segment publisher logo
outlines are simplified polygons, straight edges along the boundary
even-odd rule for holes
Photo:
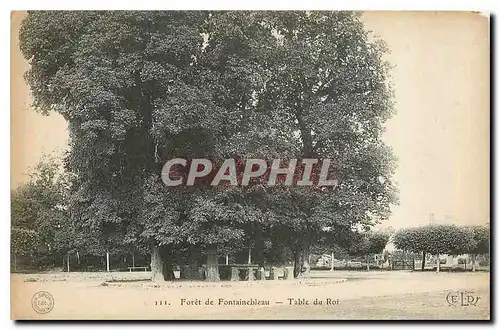
[[[446,300],[448,302],[449,306],[476,306],[481,297],[473,294],[475,293],[471,291],[457,291],[453,292],[447,293]]]
[[[31,301],[32,307],[37,313],[42,314],[46,314],[50,312],[53,308],[54,306],[54,300],[53,296],[49,293],[45,291],[41,291],[39,292],[38,292],[33,296]]]

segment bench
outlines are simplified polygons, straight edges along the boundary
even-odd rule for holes
[[[133,272],[132,271],[137,269],[144,270],[146,272],[149,267],[145,266],[136,266],[132,267],[133,266],[129,267],[128,268],[129,272]]]
[[[280,266],[282,267],[271,266],[269,273],[269,279],[272,280],[282,279],[283,280],[293,280],[294,278],[293,274],[294,268],[293,266]]]
[[[253,264],[220,264],[219,267],[226,267],[230,269],[231,275],[231,281],[238,281],[240,280],[239,275],[239,271],[242,270],[247,270],[248,272],[248,281],[252,281],[257,279],[254,275],[254,270],[258,270],[260,266]],[[262,280],[265,279],[265,274],[266,273],[262,274],[259,272],[258,278]]]

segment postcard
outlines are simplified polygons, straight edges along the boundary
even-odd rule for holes
[[[33,11],[11,13],[11,319],[19,320],[490,320],[490,18],[477,12],[344,11]]]

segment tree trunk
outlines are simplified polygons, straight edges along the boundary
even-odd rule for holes
[[[331,267],[330,271],[334,271],[334,252],[332,252],[331,255]]]
[[[189,245],[188,250],[188,263],[187,267],[184,268],[184,272],[182,275],[183,278],[190,280],[202,280],[198,271],[198,262],[199,250],[196,246],[192,245]]]
[[[475,272],[476,270],[476,256],[474,253],[472,256],[472,261],[471,259],[472,265],[472,271]]]
[[[219,271],[218,266],[218,258],[217,247],[216,245],[212,245],[208,247],[207,248],[207,262],[206,277],[206,281],[212,282],[216,282],[220,281]]]
[[[269,276],[270,280],[273,280],[277,279],[275,277],[275,268],[274,266],[270,266],[270,270],[269,274],[270,274]]]
[[[255,223],[255,233],[253,251],[253,263],[258,265],[260,267],[264,267],[265,260],[264,255],[264,243],[261,225],[257,223],[256,225]]]
[[[310,253],[308,248],[307,250],[303,252],[303,262],[301,272],[299,275],[302,277],[300,278],[309,278],[310,276],[310,262],[309,264],[310,257]]]
[[[189,265],[190,279],[197,280],[203,280],[203,278],[199,276],[200,274],[198,270],[199,258],[200,252],[201,252],[199,247],[195,246],[190,246],[189,249]]]
[[[135,267],[135,256],[133,252],[132,255],[132,267]]]
[[[171,246],[165,245],[160,250],[160,255],[163,261],[163,277],[165,281],[171,281],[175,280],[175,277],[173,269],[173,257],[171,253],[172,251],[168,248]]]
[[[163,274],[164,280],[168,281],[172,281],[175,280],[175,276],[173,270],[172,263],[171,265],[171,260],[168,259],[170,258],[166,258],[164,263],[163,264]]]
[[[251,253],[251,249],[252,251],[251,246],[248,251],[248,264],[251,264],[252,260],[251,255],[252,257]]]
[[[367,267],[367,271],[369,271],[370,270],[369,265],[369,257],[367,254],[366,259]]]
[[[309,261],[308,263],[310,252],[309,254],[309,249],[304,249],[301,253],[297,253],[298,257],[298,264],[297,262],[297,257],[296,260],[296,265],[297,263],[299,267],[295,267],[294,272],[295,274],[295,271],[298,271],[297,275],[294,277],[302,279],[311,277],[310,276],[310,268]]]
[[[109,252],[106,252],[106,271],[109,272],[110,270]]]
[[[17,258],[15,253],[13,254],[14,268],[14,272],[18,271],[17,270]]]
[[[437,258],[437,268],[436,272],[438,272],[439,274],[440,270],[440,256],[438,253]]]
[[[293,277],[296,279],[300,272],[301,264],[300,253],[297,251],[295,251],[293,252],[294,262]]]
[[[421,271],[424,271],[425,269],[426,253],[424,250],[422,253],[422,260],[421,267]]]
[[[160,253],[160,248],[157,246],[153,246],[151,253],[151,261],[150,265],[152,274],[152,279],[150,279],[154,282],[162,282],[165,280],[163,274],[164,263]]]
[[[67,257],[67,271],[69,274],[70,270],[70,256],[68,252]]]

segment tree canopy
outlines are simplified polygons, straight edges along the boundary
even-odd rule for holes
[[[30,240],[30,250],[35,251],[41,249],[48,251],[54,248],[54,241],[56,233],[62,226],[68,215],[66,206],[67,196],[66,192],[68,187],[67,176],[62,172],[61,165],[57,158],[45,155],[40,161],[29,173],[30,178],[28,182],[24,183],[11,192],[11,217],[12,233],[13,237],[18,237],[23,242]],[[21,254],[27,249],[23,248],[14,250]]]
[[[389,216],[391,205],[397,202],[397,191],[392,180],[395,164],[391,151],[382,140],[383,124],[393,113],[389,68],[383,57],[387,50],[383,43],[367,32],[357,12],[220,12],[160,11],[156,12],[114,11],[32,11],[23,22],[20,33],[21,50],[30,63],[26,78],[32,90],[35,108],[44,113],[55,111],[63,115],[69,126],[71,151],[65,161],[67,171],[72,174],[68,205],[74,227],[93,233],[98,248],[108,251],[116,246],[139,245],[149,249],[160,246],[174,249],[187,245],[200,246],[217,255],[217,248],[245,241],[261,246],[266,239],[294,250],[296,264],[304,264],[310,245],[322,235],[324,227],[341,232],[360,224],[369,227]],[[161,180],[161,168],[166,161],[175,157],[192,158],[208,156],[219,160],[230,157],[257,158],[330,158],[334,163],[332,173],[340,184],[333,190],[320,190],[309,187],[274,187],[269,189],[258,184],[248,187],[208,187],[203,185],[179,188],[165,187]]]
[[[444,254],[457,255],[467,253],[475,244],[473,236],[470,230],[466,227],[461,227],[454,225],[428,225],[426,226],[404,229],[397,232],[394,238],[394,243],[397,248],[417,253],[422,252],[427,252],[435,255]]]
[[[466,228],[472,232],[473,244],[469,245],[469,248],[467,249],[467,253],[476,254],[485,254],[490,253],[490,227],[482,225],[484,226],[471,226]]]

